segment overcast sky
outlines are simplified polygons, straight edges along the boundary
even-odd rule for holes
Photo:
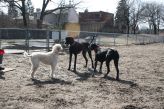
[[[103,11],[113,13],[117,12],[116,11],[116,7],[118,6],[118,2],[121,0],[74,0],[75,4],[76,3],[80,1],[81,1],[80,5],[78,5],[78,7],[77,11],[80,12],[85,11],[83,10],[87,9],[90,11],[88,12],[95,11]],[[36,8],[41,8],[42,4],[42,0],[32,0],[33,4],[36,10]],[[59,0],[50,0],[52,1],[56,1],[52,3],[51,1],[51,4],[47,7],[50,9],[55,6],[57,6],[57,3],[60,3],[57,1],[61,1]],[[164,0],[139,0],[141,1],[145,2],[144,1],[150,2],[154,1],[155,2],[164,4]],[[64,0],[68,3],[69,0]]]

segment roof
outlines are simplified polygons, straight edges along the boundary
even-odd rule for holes
[[[112,13],[105,12],[101,11],[97,12],[90,12],[84,11],[86,12],[80,12],[79,14],[79,18],[80,22],[88,22],[92,21],[99,22],[106,21],[108,19],[113,19],[114,18],[114,14]]]

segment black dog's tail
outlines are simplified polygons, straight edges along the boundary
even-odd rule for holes
[[[119,59],[119,54],[117,50],[114,50],[115,58]]]
[[[106,58],[108,56],[109,56],[113,59],[116,60],[114,59],[119,60],[119,54],[117,50],[115,49],[110,48],[107,52]]]

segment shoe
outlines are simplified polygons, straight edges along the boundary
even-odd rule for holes
[[[4,70],[6,68],[0,67],[0,70]]]

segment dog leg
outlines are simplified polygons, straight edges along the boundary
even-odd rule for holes
[[[102,68],[103,62],[100,63],[99,73],[102,73]]]
[[[95,60],[94,73],[93,71],[92,77],[94,77],[94,75],[96,72],[97,64],[97,60]]]
[[[87,67],[88,61],[87,57],[86,56],[86,51],[82,51],[82,54],[86,62],[86,65],[83,67]]]
[[[118,63],[119,59],[114,59],[114,63],[117,73],[116,80],[119,80],[119,72]]]
[[[106,77],[107,77],[108,73],[109,75],[110,69],[110,61],[106,61],[107,73],[103,76]]]
[[[93,62],[92,55],[91,51],[89,49],[88,53],[91,60],[92,66],[93,69],[94,67]]]
[[[39,66],[34,66],[36,67],[32,66],[31,71],[31,78],[34,79],[34,74],[36,71],[38,67]]]
[[[54,76],[55,68],[56,68],[56,64],[55,62],[52,66],[51,64],[51,71],[52,69],[51,74],[51,78],[55,77]],[[57,76],[56,74],[55,76]]]
[[[72,53],[70,53],[69,61],[69,65],[68,70],[70,70],[71,66],[72,57]]]
[[[76,66],[77,54],[74,54],[75,58],[74,63],[74,70],[72,71],[76,72]]]

